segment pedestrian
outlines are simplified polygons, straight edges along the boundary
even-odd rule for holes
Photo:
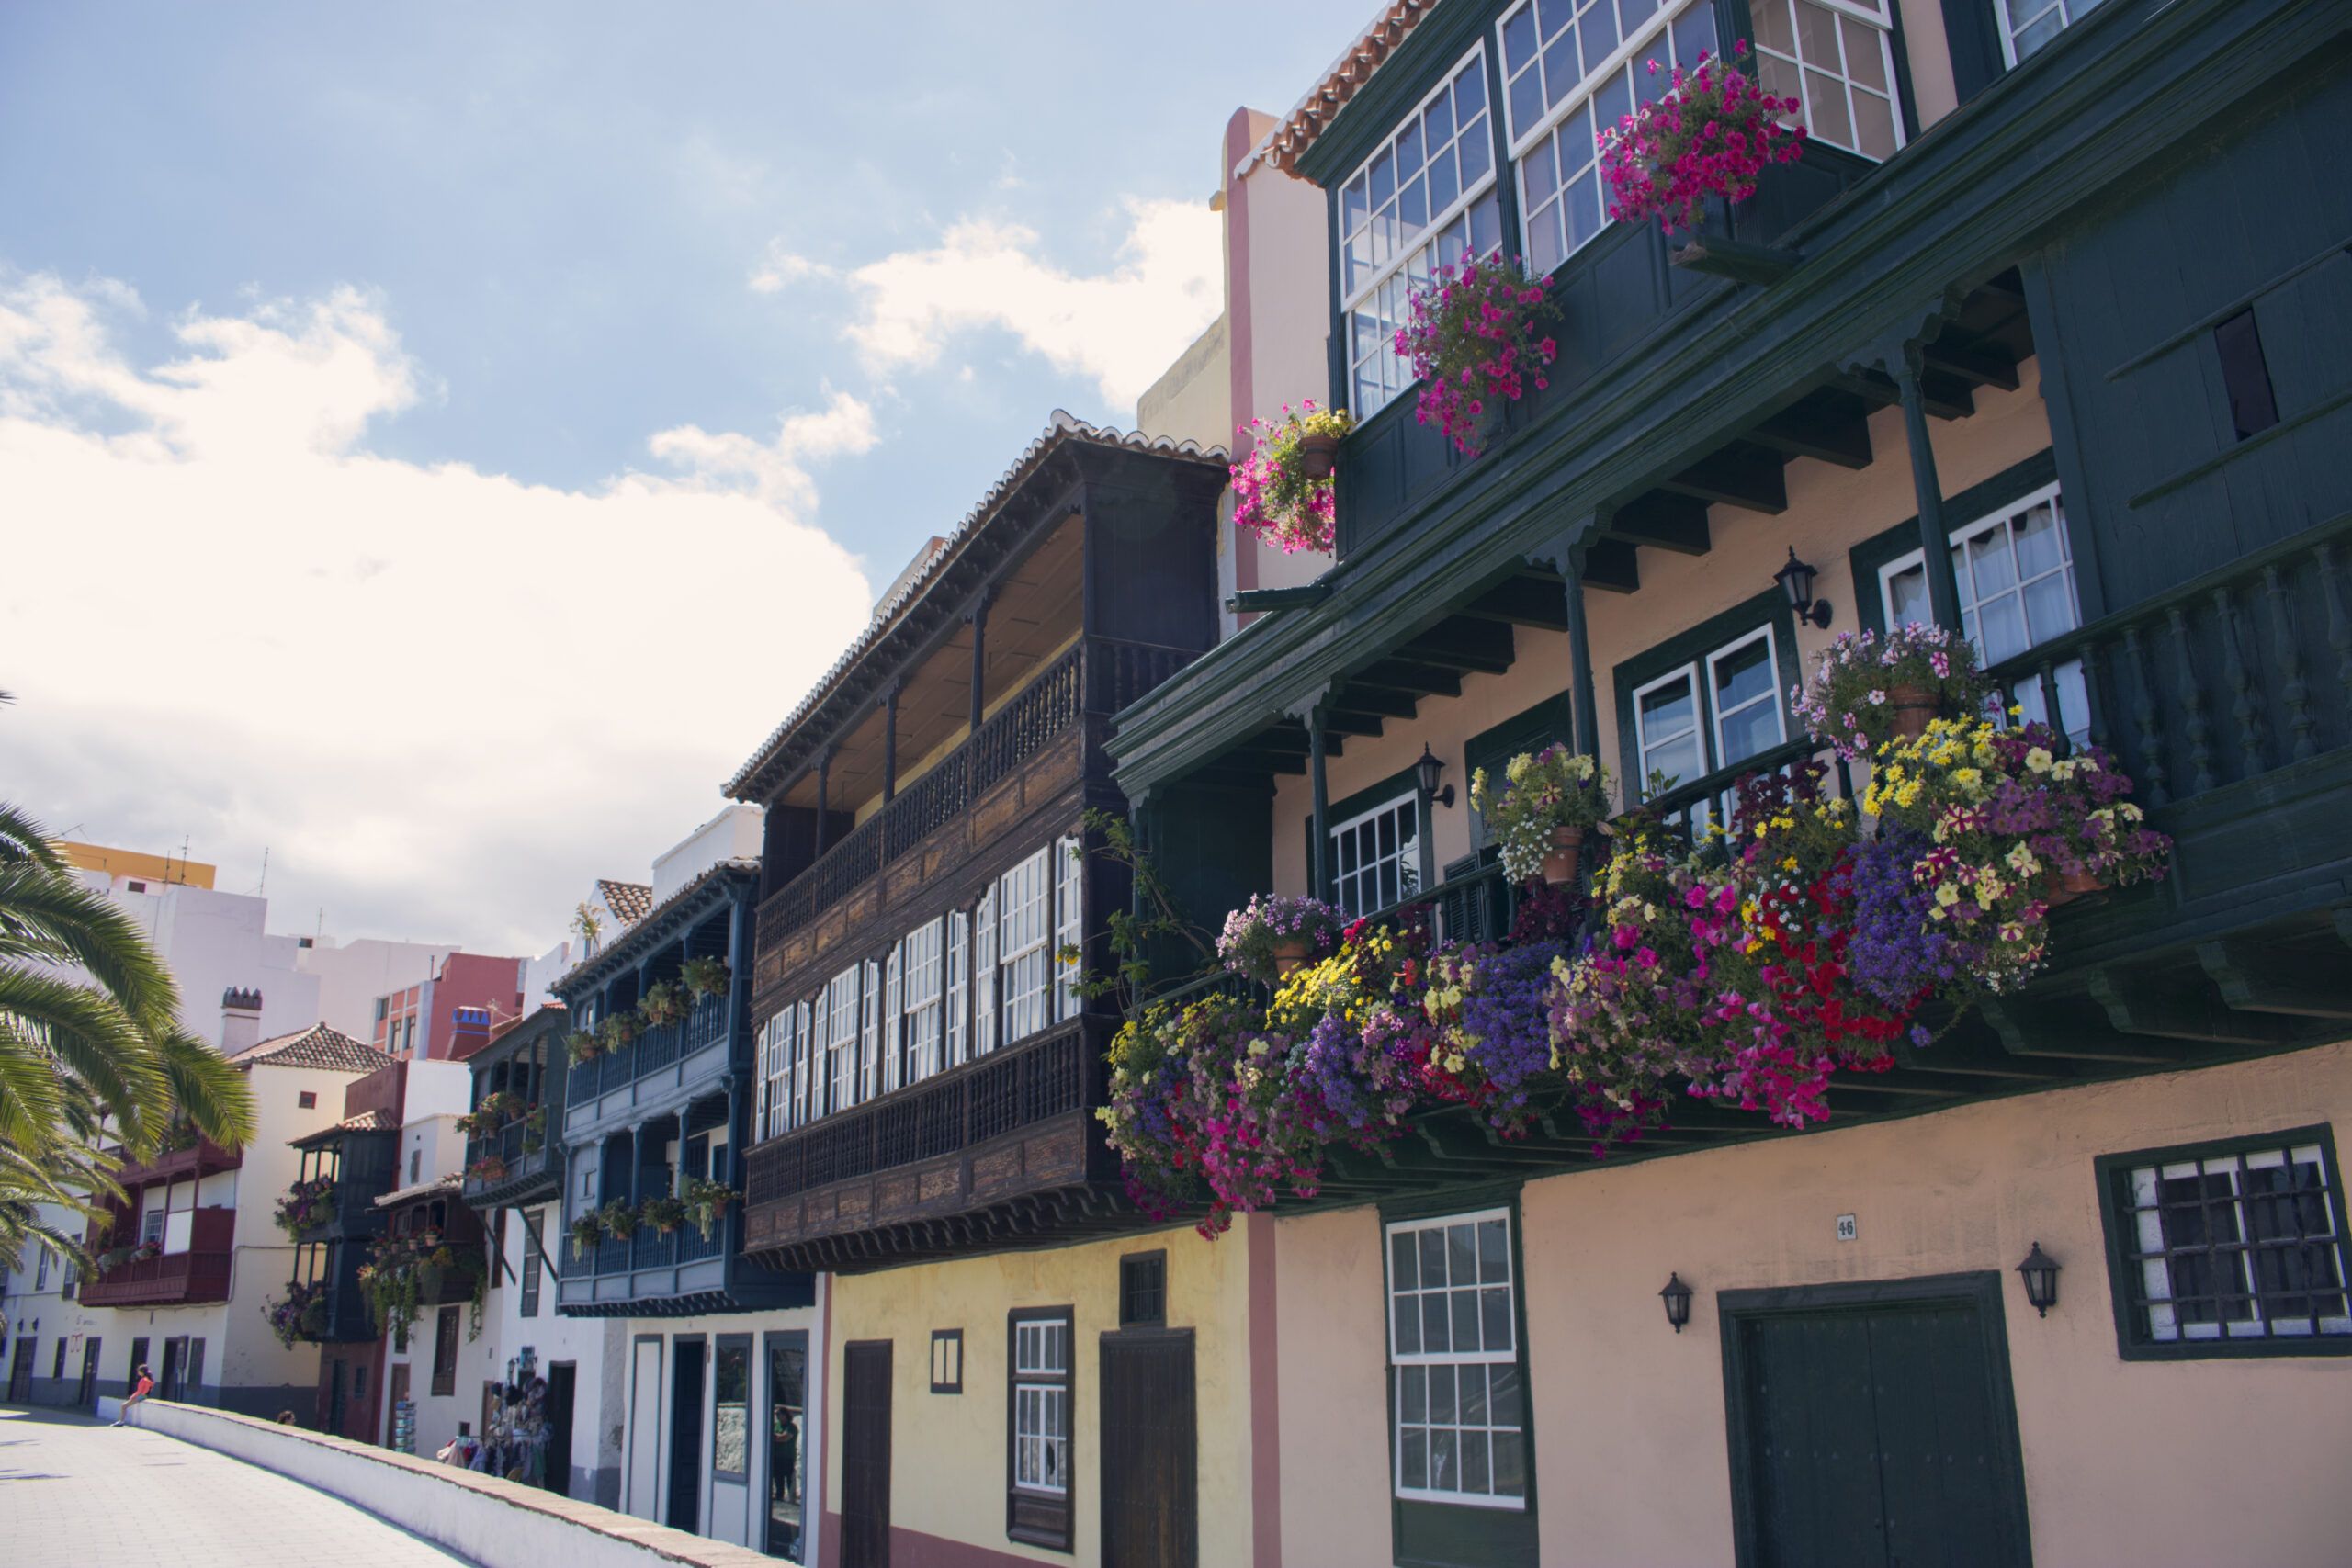
[[[125,1425],[125,1417],[131,1406],[146,1399],[153,1390],[153,1383],[147,1366],[143,1363],[137,1366],[135,1385],[130,1394],[125,1398],[113,1426],[119,1427]]]

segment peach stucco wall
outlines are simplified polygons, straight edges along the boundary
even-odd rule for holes
[[[1547,1178],[1522,1190],[1533,1446],[1545,1568],[1645,1568],[1734,1561],[1717,1291],[1999,1270],[2037,1568],[2213,1563],[2282,1568],[2341,1562],[2352,1529],[2352,1492],[2341,1479],[2352,1449],[2352,1359],[2323,1358],[2126,1363],[2118,1354],[2093,1166],[2096,1156],[2352,1119],[2352,1047],[2338,1044],[2277,1058],[1993,1101],[1916,1118]],[[1318,1413],[1284,1423],[1284,1568],[1388,1562],[1379,1222],[1370,1208],[1283,1221],[1278,1264],[1283,1410]],[[2013,1266],[2037,1242],[2063,1265],[2060,1303],[2045,1321],[2026,1305]],[[1689,1329],[1672,1334],[1655,1293],[1673,1270],[1698,1290]],[[1836,1241],[1836,1217],[1856,1215],[1857,1239]]]

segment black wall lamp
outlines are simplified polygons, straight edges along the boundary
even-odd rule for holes
[[[1790,547],[1787,563],[1773,576],[1785,592],[1797,620],[1826,628],[1831,624],[1833,610],[1827,600],[1815,600],[1814,592],[1817,573],[1814,567],[1798,559]]]
[[[1455,795],[1453,786],[1449,784],[1439,789],[1439,778],[1445,765],[1442,760],[1436,758],[1425,741],[1423,756],[1414,764],[1420,793],[1437,804],[1450,807],[1454,804]]]
[[[2041,1316],[2046,1318],[2049,1309],[2057,1303],[2060,1265],[2044,1254],[2036,1241],[2026,1258],[2016,1268],[2023,1280],[2030,1304],[2036,1307]]]
[[[1679,1280],[1679,1272],[1670,1271],[1669,1283],[1660,1291],[1668,1319],[1678,1336],[1689,1322],[1693,1293],[1691,1288]]]

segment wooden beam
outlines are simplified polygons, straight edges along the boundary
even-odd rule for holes
[[[1605,534],[1611,538],[1688,555],[1704,555],[1712,548],[1706,501],[1664,490],[1652,490],[1620,506],[1609,519]]]
[[[1566,611],[1559,580],[1517,575],[1498,585],[1463,607],[1461,615],[1476,619],[1490,620],[1560,631],[1566,629]]]
[[[1423,696],[1458,697],[1461,694],[1460,671],[1420,661],[1391,657],[1349,677],[1351,686],[1375,687]]]
[[[1950,420],[1973,416],[1974,404],[1964,383],[1958,383],[1960,396],[1956,401],[1945,397],[1955,384],[1948,378],[1939,376],[1921,382],[1925,412],[1932,417]],[[1837,385],[1858,395],[1873,409],[1900,403],[1900,391],[1893,378],[1883,372],[1873,371],[1843,378]]]
[[[1510,625],[1453,616],[1425,631],[1396,649],[1400,657],[1463,671],[1502,673],[1510,669],[1515,658],[1515,643]]]
[[[2331,1020],[2352,1019],[2352,978],[2340,964],[2333,971],[2317,965],[2288,963],[2245,939],[2223,939],[2198,944],[2199,964],[2219,988],[2224,1006],[2242,1011]]]
[[[2235,1045],[2263,1045],[2287,1043],[2294,1034],[2281,1020],[2255,1013],[2236,1012],[2222,1006],[2200,978],[2184,986],[2158,976],[2099,966],[2089,972],[2088,991],[2105,1010],[2114,1027],[2123,1032],[2163,1039]]]
[[[2003,355],[1986,350],[1942,344],[1929,344],[1923,349],[1923,364],[1927,368],[1973,385],[1996,386],[2007,390],[2017,390],[2019,384],[2016,364]]]
[[[1335,705],[1326,710],[1325,728],[1328,735],[1376,737],[1384,733],[1384,720],[1382,715],[1352,710]]]
[[[2024,1057],[2050,1057],[2117,1065],[2173,1063],[2186,1058],[2186,1047],[2145,1036],[2119,1034],[2097,1009],[2061,998],[1985,998],[1979,1008],[2008,1053]]]
[[[1583,574],[1584,584],[1590,588],[1628,594],[1637,592],[1640,585],[1635,547],[1623,540],[1604,538],[1590,544],[1586,552]]]
[[[1335,706],[1348,710],[1378,715],[1385,717],[1408,719],[1417,716],[1419,698],[1408,693],[1351,682],[1344,685],[1335,702]],[[1551,594],[1556,601],[1559,592],[1555,588]]]
[[[1866,468],[1873,458],[1867,421],[1868,408],[1860,397],[1833,389],[1812,396],[1772,415],[1746,432],[1748,438],[1791,457],[1808,457],[1851,469]]]
[[[1779,514],[1788,508],[1781,455],[1770,448],[1747,442],[1733,442],[1710,453],[1666,482],[1664,489],[1713,503],[1725,504],[1767,514]]]

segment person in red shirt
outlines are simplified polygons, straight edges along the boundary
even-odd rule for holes
[[[151,1394],[153,1385],[147,1365],[141,1364],[136,1369],[136,1382],[132,1393],[124,1401],[117,1418],[111,1425],[119,1427],[125,1425],[124,1418],[132,1405],[144,1400]]]

